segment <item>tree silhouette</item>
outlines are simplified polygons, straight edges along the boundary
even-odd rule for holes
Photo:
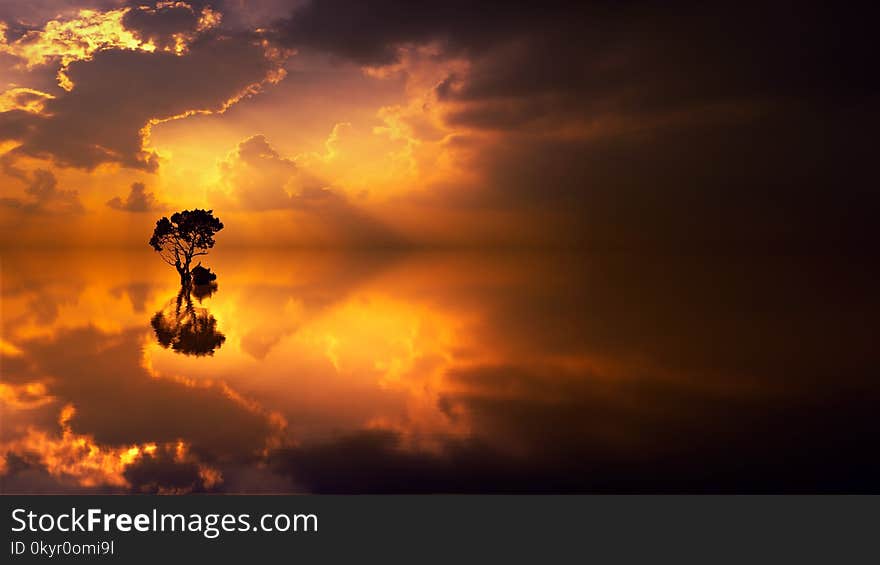
[[[201,356],[212,356],[215,350],[222,346],[226,339],[225,335],[216,328],[217,321],[207,308],[197,307],[193,304],[189,285],[181,288],[176,298],[169,301],[163,309],[155,313],[151,320],[151,324],[157,340],[161,346],[186,355]],[[212,290],[217,290],[215,284]]]
[[[213,216],[213,210],[196,209],[176,212],[170,218],[164,217],[158,220],[149,244],[162,258],[168,264],[174,266],[181,278],[181,285],[189,284],[191,277],[190,267],[193,257],[207,254],[209,249],[215,245],[214,235],[224,227],[221,221]]]

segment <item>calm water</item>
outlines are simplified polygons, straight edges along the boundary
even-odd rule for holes
[[[483,492],[878,491],[878,357],[876,351],[877,287],[866,263],[780,256],[761,258],[486,253],[352,254],[219,250],[204,261],[219,274],[217,287],[180,294],[176,274],[148,251],[3,254],[0,388],[0,485],[2,492],[119,491],[174,492]]]

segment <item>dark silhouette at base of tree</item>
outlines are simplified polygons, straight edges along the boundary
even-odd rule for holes
[[[217,277],[216,274],[211,272],[209,268],[205,268],[199,263],[191,270],[192,282],[196,285],[208,285],[215,281]]]
[[[214,235],[224,227],[219,218],[214,217],[212,210],[195,209],[176,212],[170,218],[164,217],[158,220],[149,244],[162,258],[168,264],[174,266],[180,276],[182,285],[188,285],[191,280],[190,266],[193,258],[199,256],[208,254],[208,250],[215,245]]]
[[[175,299],[170,300],[166,306],[152,317],[151,324],[160,345],[179,353],[196,356],[210,356],[226,341],[225,335],[216,329],[217,321],[210,313],[207,308],[197,307],[193,304],[190,286],[183,286]],[[217,289],[216,284],[206,285],[212,294]]]

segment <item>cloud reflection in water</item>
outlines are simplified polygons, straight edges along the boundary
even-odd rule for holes
[[[174,278],[162,269],[118,268],[138,258],[78,255],[14,258],[20,269],[3,272],[2,488],[4,492],[86,490],[273,492],[621,492],[816,490],[821,491],[872,491],[877,470],[875,409],[879,394],[870,370],[875,349],[862,330],[879,313],[868,272],[851,261],[832,276],[801,257],[646,259],[628,256],[505,254],[275,254],[232,250],[211,256],[222,275],[223,291],[194,298],[176,293]],[[45,271],[48,263],[66,273],[61,283]],[[190,342],[178,336],[203,329],[207,337]]]

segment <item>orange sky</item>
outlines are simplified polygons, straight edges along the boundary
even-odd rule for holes
[[[876,116],[863,110],[873,85],[858,68],[869,49],[850,50],[831,65],[821,29],[822,13],[806,6],[795,20],[783,9],[693,4],[677,10],[639,1],[612,9],[604,2],[491,3],[483,7],[463,0],[429,0],[410,10],[391,0],[240,0],[139,2],[115,0],[21,1],[0,4],[0,244],[9,245],[141,245],[158,216],[186,207],[212,207],[225,223],[223,245],[351,245],[551,243],[621,246],[814,245],[862,237],[870,225],[873,201],[851,207],[852,198],[865,198],[866,153]],[[827,151],[832,138],[846,145],[848,151]]]
[[[150,460],[188,469],[189,479],[169,490],[324,490],[341,487],[321,482],[321,458],[365,440],[386,464],[407,449],[432,462],[444,440],[452,470],[490,446],[505,466],[512,455],[588,483],[594,462],[623,444],[625,456],[608,476],[696,449],[698,466],[714,460],[723,473],[744,461],[737,450],[768,430],[794,430],[806,453],[814,450],[798,421],[826,423],[815,411],[827,405],[829,375],[857,402],[827,446],[870,444],[848,426],[876,410],[869,367],[877,347],[864,331],[874,320],[874,287],[862,249],[876,239],[876,79],[871,18],[858,18],[828,30],[824,7],[704,3],[424,0],[8,0],[0,2],[0,340],[2,425],[0,451],[21,455],[0,460],[0,477],[25,475],[14,489],[32,489],[27,453],[50,476],[80,487],[167,489],[129,473]],[[214,324],[225,340],[213,355],[183,356],[163,336],[181,337],[178,279],[146,245],[158,217],[193,207],[213,209],[225,226],[205,263],[220,273],[221,289],[185,314]],[[483,246],[538,248],[536,253],[487,253]],[[386,254],[298,248],[396,248]],[[550,253],[552,247],[620,251],[625,253]],[[854,284],[839,276],[843,267],[860,270]],[[453,253],[429,253],[417,247],[453,247]],[[793,413],[775,412],[799,394]],[[585,466],[568,466],[574,448]]]
[[[69,10],[64,14],[38,23],[23,34],[8,23],[0,28],[0,115],[5,115],[1,181],[4,205],[0,210],[3,225],[15,226],[17,244],[138,245],[159,215],[187,207],[213,207],[229,228],[223,235],[229,244],[324,244],[481,239],[498,239],[516,234],[513,213],[439,205],[438,195],[470,191],[482,182],[480,171],[471,165],[472,156],[493,143],[494,134],[448,124],[445,117],[451,105],[438,99],[435,87],[450,76],[469,72],[468,59],[446,55],[432,43],[399,47],[399,59],[388,65],[365,65],[273,44],[263,31],[224,28],[222,11],[178,2],[140,8]],[[150,36],[125,18],[139,12],[173,22],[174,11],[192,15],[194,26]],[[177,75],[199,66],[201,83],[181,81]],[[232,41],[241,44],[217,61],[212,54]],[[134,79],[123,69],[128,63],[140,66]],[[217,72],[230,75],[211,86]],[[156,97],[179,98],[171,104]],[[254,74],[254,60],[263,67]],[[132,183],[143,183],[135,194]],[[157,73],[149,80],[141,73]],[[17,123],[26,121],[22,134]]]

